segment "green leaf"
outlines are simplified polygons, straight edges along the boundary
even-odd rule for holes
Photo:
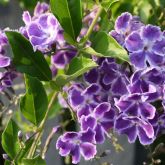
[[[16,155],[20,149],[18,135],[18,131],[20,130],[16,123],[11,119],[10,119],[2,135],[2,146],[5,151],[9,156],[12,159],[14,159]]]
[[[56,16],[64,30],[67,35],[67,39],[68,38],[69,35],[73,40],[77,40],[76,39],[79,34],[82,27],[82,9],[81,0],[52,0],[50,1],[51,7],[51,9],[54,15]]]
[[[94,55],[100,57],[104,57],[104,55],[95,51],[92,47],[86,47],[81,50],[83,53],[91,54],[89,55]]]
[[[127,52],[123,47],[119,45],[115,39],[106,33],[104,32],[98,32],[94,38],[92,44],[93,49],[98,53],[102,54],[105,57],[111,57],[118,58],[125,61],[129,62],[129,58]]]
[[[55,81],[54,83],[58,86],[62,86],[71,81],[72,80],[76,79],[77,77],[82,75],[91,69],[98,66],[94,61],[88,58],[84,57],[80,56],[82,57],[77,57],[73,58],[69,65],[69,68],[67,72],[67,75],[61,75],[57,76]]]
[[[23,159],[22,164],[20,165],[46,165],[45,159],[44,161],[40,156],[38,156],[32,159]]]
[[[14,57],[13,62],[17,70],[21,72],[21,73],[25,73],[33,77],[37,77],[39,80],[44,81],[48,81],[52,79],[52,76],[51,71],[42,53],[38,51],[34,52],[32,47],[30,43],[27,39],[17,32],[11,31],[7,31],[6,34],[8,38],[10,44],[13,51]]]
[[[111,6],[115,3],[121,1],[119,0],[103,0],[103,2],[101,2],[102,7],[106,10],[106,11],[110,9]]]
[[[48,105],[48,101],[46,93],[42,84],[37,78],[29,77],[31,76],[27,76],[25,77],[26,87],[26,94],[21,98],[20,107],[21,111],[25,118],[31,122],[35,125],[41,124],[40,123],[43,119],[45,115]]]

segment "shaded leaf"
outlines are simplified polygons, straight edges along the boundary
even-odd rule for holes
[[[94,38],[92,44],[93,49],[98,53],[102,54],[105,57],[111,57],[118,58],[120,59],[128,62],[129,60],[129,58],[127,52],[123,47],[119,45],[115,39],[106,33],[104,32],[98,32]]]
[[[32,46],[28,40],[20,34],[17,32],[11,31],[7,31],[6,34],[8,38],[10,44],[14,55],[13,62],[17,70],[22,73],[25,73],[33,77],[37,77],[39,80],[43,81],[47,81],[51,80],[52,76],[51,71],[42,53],[38,51],[34,52]]]
[[[82,25],[82,9],[81,0],[52,0],[50,1],[51,7],[51,9],[53,13],[57,18],[64,30],[66,34],[64,35],[67,36],[68,40],[72,40],[71,39],[68,38],[72,38],[73,41],[74,39],[75,41],[80,32]]]
[[[20,149],[18,135],[18,131],[20,130],[16,123],[11,119],[10,119],[2,135],[2,146],[5,151],[9,156],[12,159],[14,159],[16,155]]]
[[[101,2],[101,4],[106,11],[109,9],[110,9],[110,7],[115,3],[120,1],[118,0],[103,0],[103,2]]]
[[[45,115],[48,105],[48,101],[46,93],[42,84],[37,78],[29,77],[31,76],[27,76],[25,77],[26,87],[26,94],[21,98],[20,107],[21,111],[25,118],[31,122],[36,125],[40,124],[40,123],[43,119]]]

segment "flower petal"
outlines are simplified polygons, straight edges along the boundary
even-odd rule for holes
[[[97,152],[96,147],[96,146],[90,143],[89,143],[85,142],[87,143],[82,143],[80,146],[80,151],[85,160],[89,160],[94,158]]]
[[[160,39],[161,37],[161,32],[160,27],[151,25],[147,25],[143,27],[142,32],[142,37],[149,42],[155,41]]]
[[[4,56],[0,55],[0,68],[3,68],[9,66],[11,61],[9,57]]]
[[[146,63],[146,56],[145,52],[141,52],[143,51],[139,52],[136,52],[130,53],[130,60],[133,65],[135,65],[135,67],[140,68],[145,68],[147,66]]]
[[[94,114],[96,118],[100,118],[103,117],[106,112],[110,111],[111,106],[110,103],[106,102],[104,102],[100,104],[94,109]]]
[[[142,117],[149,119],[153,119],[155,115],[156,109],[155,107],[150,104],[146,102],[142,103],[140,103],[139,107],[140,109],[140,113]]]
[[[99,124],[98,123],[95,129],[96,134],[95,137],[97,143],[102,144],[105,140],[105,131],[103,127]]]
[[[80,149],[78,145],[76,145],[74,149],[73,148],[70,154],[72,155],[72,163],[75,164],[79,163],[81,158]]]
[[[128,51],[132,52],[137,51],[142,51],[143,49],[143,42],[141,38],[139,33],[138,32],[134,32],[130,34],[127,38],[125,42],[125,45],[128,50]]]
[[[115,23],[115,29],[117,32],[118,33],[122,33],[126,32],[126,31],[129,26],[129,24],[132,18],[132,15],[130,13],[126,12],[124,13],[120,16],[118,17]]]
[[[138,134],[139,140],[142,145],[147,145],[151,144],[154,140],[154,138],[149,138],[143,128],[139,126],[138,129]]]
[[[134,143],[137,137],[137,129],[135,125],[134,126],[128,127],[124,129],[123,128],[120,132],[120,134],[126,134],[128,138],[129,143]]]
[[[81,129],[83,130],[87,130],[89,128],[94,129],[94,128],[96,125],[96,119],[94,117],[90,116],[82,116],[81,121]]]

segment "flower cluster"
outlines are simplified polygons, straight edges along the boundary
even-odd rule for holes
[[[0,73],[0,92],[8,87],[11,87],[14,79],[18,76],[17,75],[11,64],[11,58],[7,55],[7,51],[6,48],[8,45],[8,40],[6,36],[4,31],[2,30],[0,30],[0,70],[1,68]]]
[[[33,47],[34,51],[38,50],[44,53],[45,54],[49,54],[49,52],[54,52],[51,56],[51,64],[52,74],[55,76],[57,72],[57,69],[63,69],[70,61],[76,54],[76,51],[72,46],[68,45],[64,39],[63,34],[63,30],[55,16],[50,12],[49,5],[45,3],[42,3],[38,2],[34,10],[33,17],[31,17],[29,12],[27,11],[26,10],[23,14],[23,20],[25,24],[25,27],[20,27],[20,32],[29,40]]]
[[[131,63],[137,68],[140,69],[145,68],[149,66],[160,66],[164,64],[165,44],[165,36],[164,34],[159,27],[152,25],[145,25],[141,22],[140,21],[138,17],[133,16],[129,13],[126,12],[117,18],[115,25],[115,30],[111,31],[110,33],[122,46],[126,48],[129,54]]]
[[[119,99],[115,99],[115,104],[119,111],[119,115],[116,119],[114,129],[120,134],[127,134],[129,142],[135,142],[136,138],[138,137],[142,145],[146,145],[151,144],[164,127],[164,122],[161,121],[164,119],[164,88],[165,78],[164,67],[165,49],[164,34],[159,27],[151,25],[143,25],[138,18],[133,16],[129,13],[123,13],[116,21],[115,26],[115,30],[110,33],[128,52],[131,63],[133,66],[133,72],[131,75],[129,84],[127,87],[129,93],[124,95]]]
[[[115,23],[115,30],[112,30],[109,34],[113,36],[120,45],[124,47],[128,52],[131,64],[124,63],[119,65],[113,58],[100,58],[92,57],[98,63],[98,67],[87,72],[84,76],[83,81],[79,82],[73,82],[69,88],[65,88],[65,92],[67,92],[68,98],[67,98],[69,106],[75,115],[80,126],[80,132],[69,132],[60,136],[57,145],[57,149],[59,149],[62,156],[67,156],[69,153],[72,157],[72,162],[77,164],[80,160],[80,154],[87,160],[93,158],[97,152],[95,147],[91,153],[91,149],[85,154],[81,150],[81,145],[83,141],[79,139],[78,141],[79,147],[79,155],[75,162],[75,156],[74,154],[78,149],[73,147],[65,148],[68,144],[77,142],[77,140],[71,139],[66,140],[65,136],[74,135],[80,138],[83,131],[87,132],[90,130],[93,134],[94,138],[93,145],[102,144],[106,138],[110,138],[110,130],[118,133],[127,135],[129,143],[134,143],[138,138],[142,145],[150,145],[165,128],[165,93],[164,95],[165,87],[165,71],[164,67],[165,49],[165,37],[164,32],[161,31],[159,27],[151,25],[144,25],[138,17],[133,16],[129,13],[124,13],[118,17]],[[91,143],[90,139],[87,143]],[[61,145],[58,143],[62,141]]]

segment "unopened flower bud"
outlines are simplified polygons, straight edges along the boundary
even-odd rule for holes
[[[9,156],[6,154],[2,154],[3,159],[6,160],[10,160]]]
[[[23,134],[21,130],[19,131],[18,132],[18,137],[21,142],[23,139]]]

